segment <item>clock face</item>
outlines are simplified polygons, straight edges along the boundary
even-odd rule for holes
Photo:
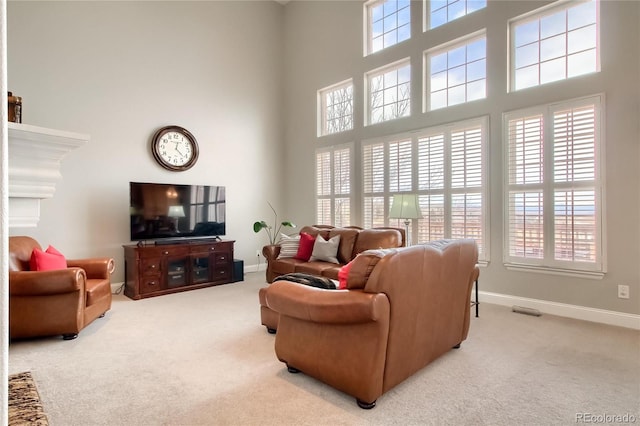
[[[161,136],[158,146],[160,155],[164,161],[175,166],[183,166],[192,158],[193,152],[190,143],[183,134],[174,131],[170,131]]]
[[[158,130],[154,136],[152,142],[152,148],[153,154],[158,163],[169,170],[176,171],[180,171],[187,170],[195,164],[198,156],[198,145],[193,135],[185,129],[178,126],[167,126]]]

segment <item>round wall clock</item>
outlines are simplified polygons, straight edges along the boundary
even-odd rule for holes
[[[151,147],[154,158],[162,167],[172,171],[183,171],[189,169],[196,163],[199,153],[198,145],[194,136],[187,130],[179,126],[172,125],[163,127],[157,130],[152,139],[152,143]]]

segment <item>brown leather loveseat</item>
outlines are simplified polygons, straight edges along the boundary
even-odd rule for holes
[[[331,263],[323,261],[307,261],[294,258],[278,258],[280,251],[280,245],[266,245],[262,251],[267,262],[266,279],[268,283],[272,283],[275,278],[282,275],[292,273],[302,273],[326,277],[337,281],[340,269],[352,260],[360,253],[370,249],[391,248],[401,247],[405,245],[405,230],[398,228],[374,228],[364,229],[356,227],[333,227],[324,225],[320,226],[303,226],[300,231],[316,237],[320,234],[326,241],[340,234],[340,241],[338,246],[337,259],[339,263]],[[277,328],[278,316],[266,306],[264,298],[266,287],[259,290],[259,297],[261,308],[261,321],[270,333],[274,333]]]
[[[480,274],[477,265],[478,253],[476,242],[469,240],[445,240],[403,248],[365,251],[354,260],[349,271],[346,290],[331,290],[306,286],[287,281],[276,281],[265,290],[266,305],[280,316],[275,342],[275,351],[278,359],[286,364],[290,372],[300,371],[356,398],[361,408],[372,408],[380,396],[452,348],[457,348],[467,337],[470,319],[470,301],[473,284]]]
[[[74,339],[82,329],[111,308],[112,299],[110,278],[115,266],[113,258],[95,258],[72,260],[66,260],[68,268],[56,270],[30,271],[30,259],[34,248],[42,249],[36,240],[26,236],[9,237],[9,331],[11,339],[46,336],[62,335],[65,340]]]

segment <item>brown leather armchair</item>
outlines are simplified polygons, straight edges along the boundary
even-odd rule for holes
[[[110,258],[95,258],[72,260],[67,260],[68,269],[44,271],[30,271],[30,257],[34,248],[42,249],[36,240],[26,236],[9,237],[9,331],[11,339],[60,335],[66,340],[74,339],[83,328],[110,309],[112,300],[110,276],[115,267],[114,259]]]
[[[293,373],[300,371],[356,398],[360,408],[373,408],[377,398],[446,352],[457,347],[467,338],[470,319],[470,301],[473,284],[479,275],[477,246],[473,240],[444,240],[423,245],[392,249],[366,251],[355,258],[348,274],[346,290],[329,290],[306,286],[286,281],[276,281],[265,290],[265,300],[268,307],[279,316],[275,345],[276,356]]]

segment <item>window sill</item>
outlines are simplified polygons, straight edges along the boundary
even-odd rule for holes
[[[509,270],[524,272],[529,272],[553,275],[565,276],[600,280],[604,278],[605,273],[603,272],[574,270],[542,266],[526,265],[510,263],[505,263],[504,266]]]

